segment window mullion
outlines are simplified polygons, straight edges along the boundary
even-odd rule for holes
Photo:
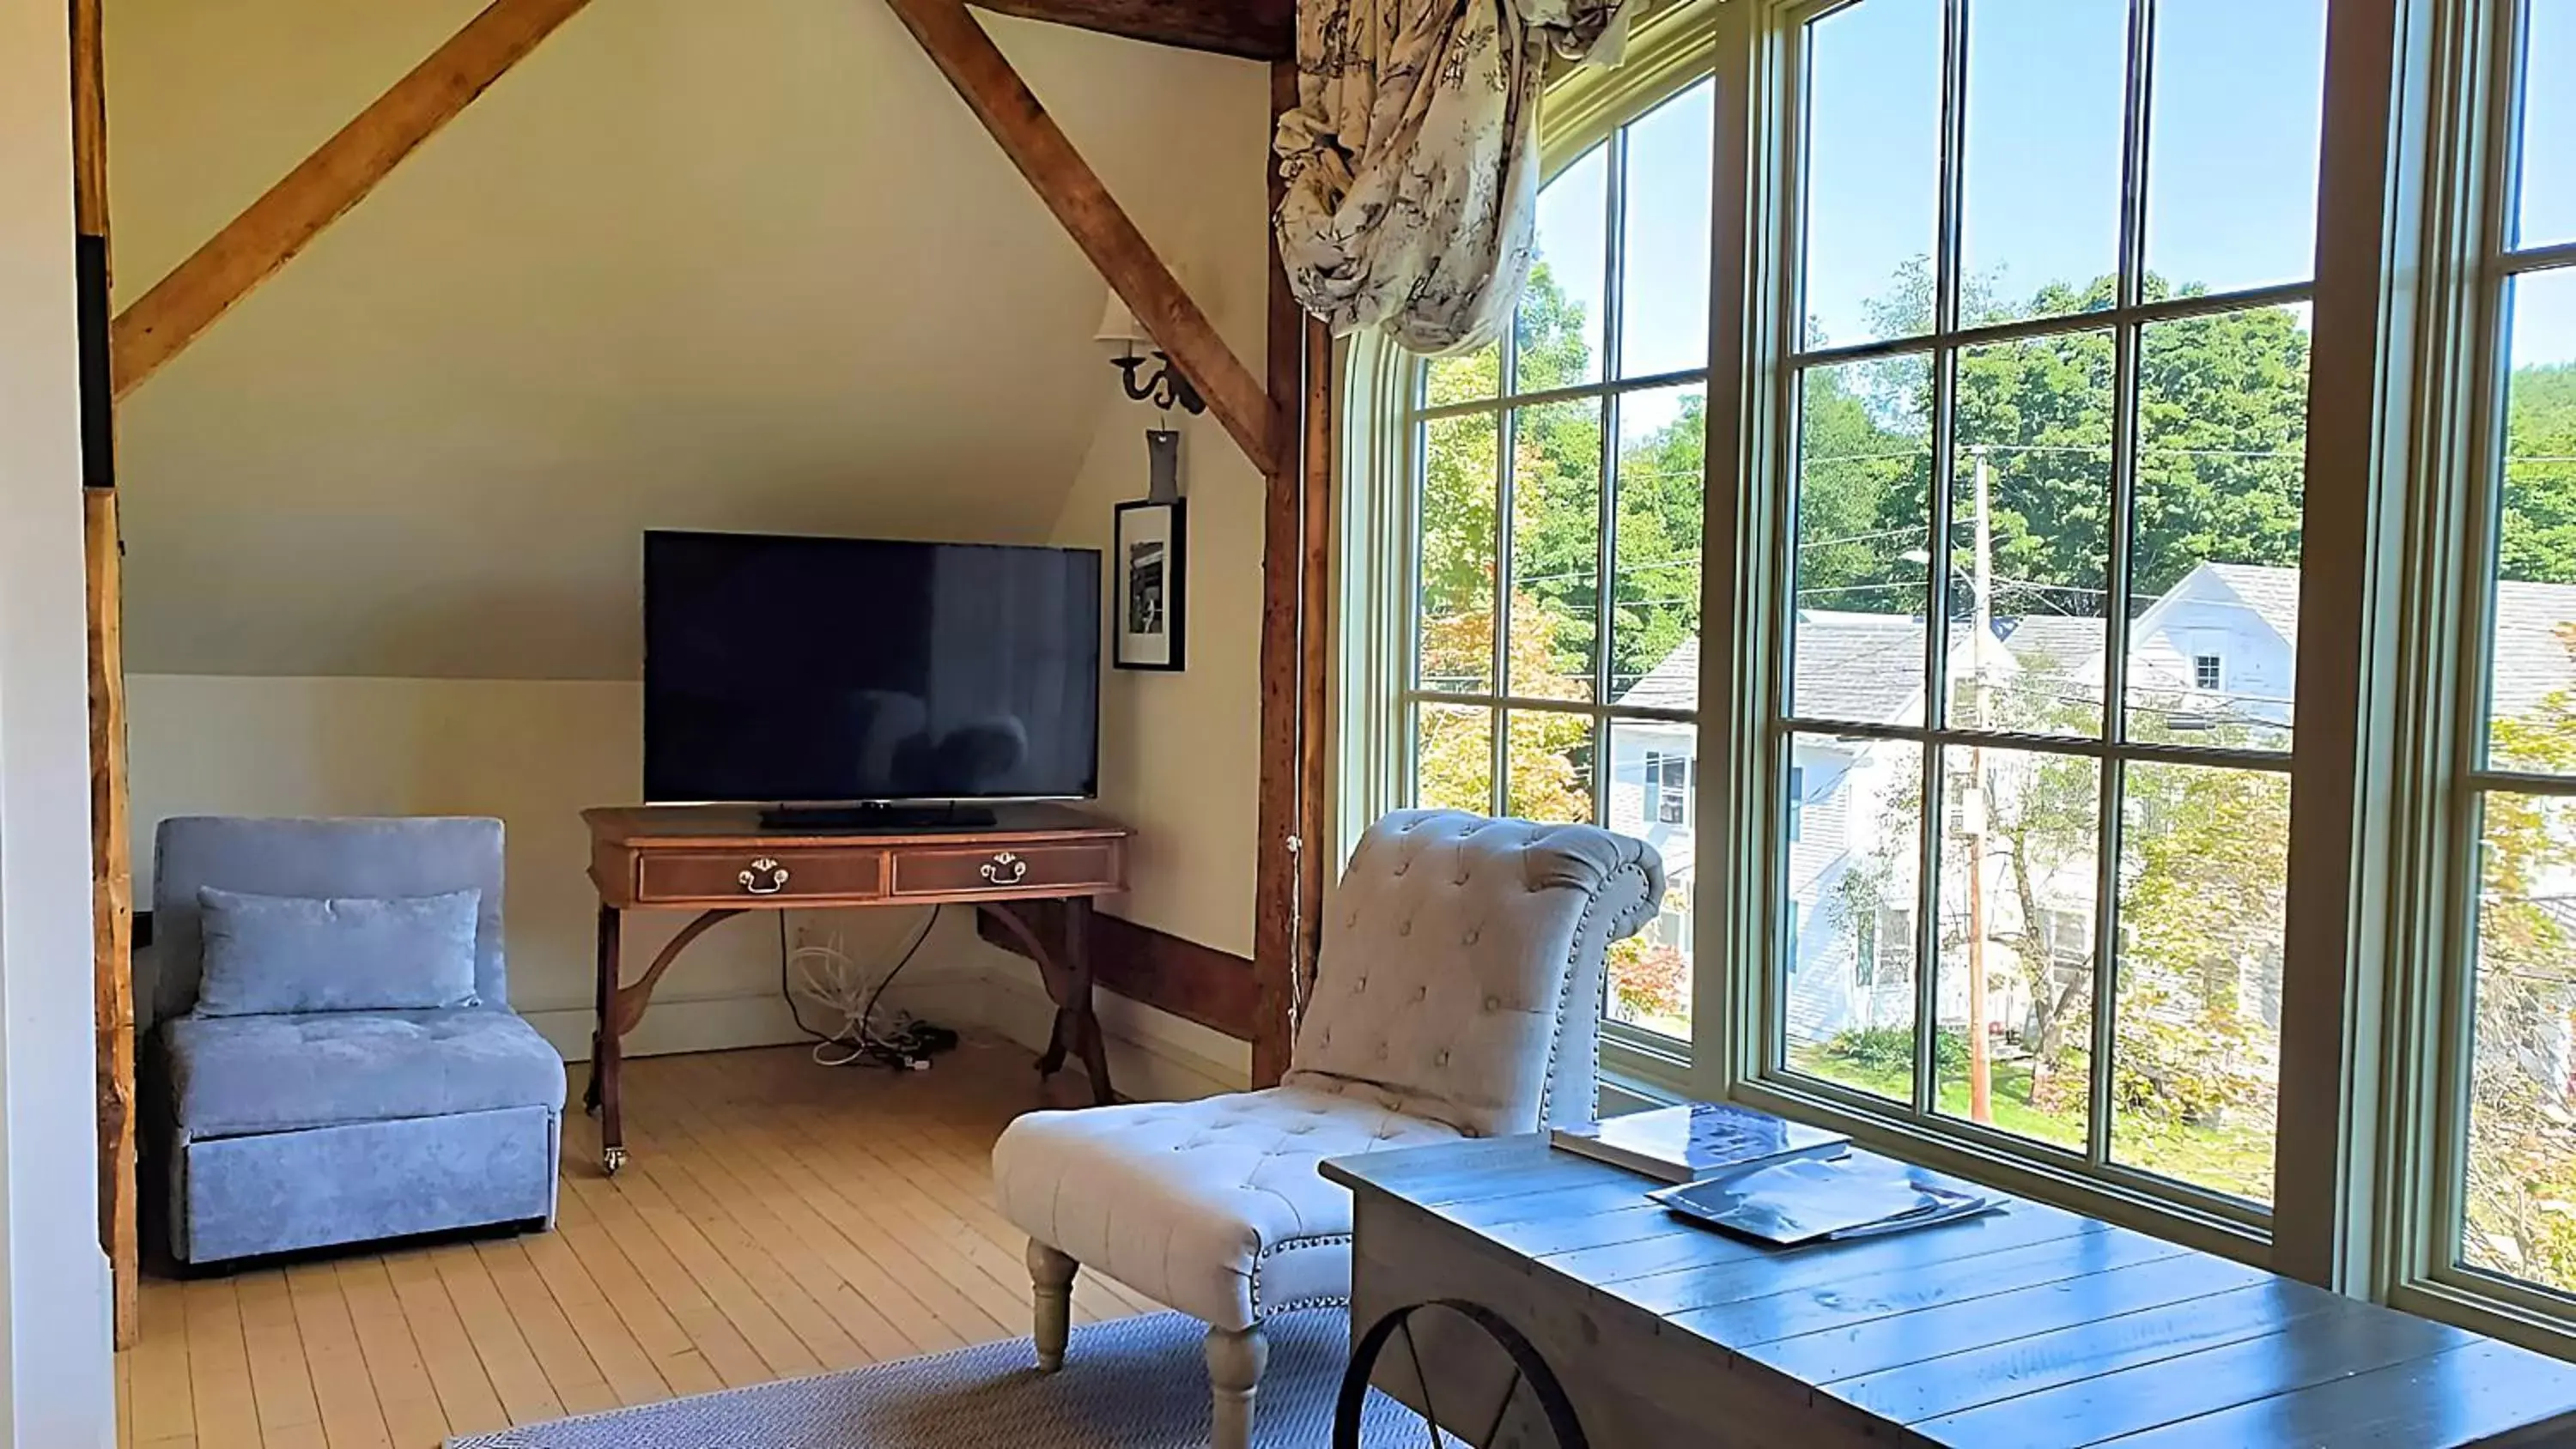
[[[1913,1106],[1917,1114],[1932,1114],[1938,1103],[1937,1061],[1939,1004],[1941,836],[1946,815],[1944,753],[1937,736],[1946,725],[1951,573],[1951,479],[1955,466],[1956,351],[1938,344],[1932,358],[1931,434],[1927,476],[1926,599],[1923,718],[1935,737],[1925,747],[1919,817],[1921,873],[1917,885],[1916,1019]],[[1967,64],[1968,0],[1946,0],[1944,19],[1933,328],[1943,339],[1959,329],[1962,285],[1960,278]]]
[[[1490,691],[1497,701],[1511,692],[1509,635],[1512,613],[1517,410],[1504,403],[1497,417],[1496,505]],[[1508,814],[1508,712],[1497,703],[1490,713],[1489,815],[1499,817]],[[1507,325],[1502,357],[1503,391],[1508,397],[1510,376],[1516,363],[1516,327]]]
[[[2119,867],[2126,783],[2127,699],[2135,500],[2142,392],[2143,323],[2124,321],[2114,329],[2113,429],[2104,607],[2103,736],[2107,754],[2100,777],[2100,814],[2097,830],[2087,1154],[2097,1166],[2111,1161],[2120,958]],[[2146,205],[2155,0],[2131,0],[2117,286],[2120,307],[2136,307],[2143,297]]]
[[[1604,230],[1603,352],[1601,374],[1605,389],[1597,405],[1600,435],[1593,667],[1594,701],[1602,709],[1612,704],[1612,681],[1618,479],[1618,417],[1621,399],[1606,386],[1617,373],[1623,333],[1624,220],[1628,165],[1628,131],[1623,125],[1609,137]],[[1612,783],[1610,730],[1606,718],[1596,718],[1591,756],[1591,789],[1594,823],[1608,824]]]

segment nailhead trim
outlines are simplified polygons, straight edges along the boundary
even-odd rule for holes
[[[1352,1233],[1312,1235],[1284,1240],[1264,1247],[1258,1252],[1248,1281],[1249,1299],[1256,1321],[1267,1313],[1281,1312],[1300,1307],[1348,1303],[1347,1297],[1305,1299],[1264,1308],[1260,1295],[1261,1264],[1271,1258],[1291,1252],[1320,1247],[1348,1247],[1353,1241]]]

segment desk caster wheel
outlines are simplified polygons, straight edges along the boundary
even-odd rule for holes
[[[602,1166],[604,1175],[613,1178],[624,1166],[626,1154],[623,1147],[605,1147],[602,1154]]]

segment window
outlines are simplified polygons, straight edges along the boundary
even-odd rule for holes
[[[1920,930],[1868,952],[1868,990],[1827,1011],[1813,974],[1769,991],[1767,1072],[1805,1093],[2251,1220],[2270,1199],[2279,1034],[2245,999],[2276,996],[2282,961],[2310,298],[2323,58],[2323,3],[2226,4],[2211,0],[1856,0],[1793,25],[1789,42],[1804,110],[1789,127],[1794,206],[1786,244],[1781,415],[1790,420],[1769,464],[1787,501],[1772,614],[1784,654],[1767,736],[1775,761],[1838,742],[1860,755],[1840,791],[1844,867],[1799,877],[1816,832],[1785,808],[1772,837],[1797,917],[1832,892],[1848,917]],[[2221,656],[2185,640],[2277,640],[2279,695],[2211,704]]]
[[[2576,1037],[2576,551],[2563,524],[2576,504],[2576,245],[2576,112],[2562,78],[2576,65],[2576,6],[2565,0],[2520,0],[2497,40],[2508,125],[2482,271],[2487,374],[2475,560],[2466,571],[2467,666],[2483,676],[2469,692],[2467,768],[2459,784],[2458,927],[2475,941],[2455,990],[2451,1090],[2466,1104],[2443,1151],[2449,1196],[2438,1269],[2544,1312],[2576,1313]]]
[[[2576,90],[2576,0],[2463,0],[2349,9],[2359,42],[2324,54],[2326,0],[1686,0],[1643,22],[1619,73],[1579,72],[1548,95],[1540,279],[1502,349],[1375,374],[1368,478],[1345,513],[1405,545],[1365,559],[1367,689],[1369,801],[1435,800],[1587,818],[1657,841],[1677,882],[1658,926],[1613,958],[1604,1063],[1627,1084],[1781,1110],[1948,1169],[2557,1351],[2576,1352],[2576,354]],[[2315,455],[2335,481],[2331,506],[2307,511],[2312,339],[2323,335]],[[2290,937],[2294,839],[2303,925]]]
[[[1668,907],[1686,922],[1694,879],[1688,835],[1698,752],[1700,587],[1704,520],[1708,265],[1715,86],[1684,73],[1682,83],[1557,166],[1539,195],[1535,266],[1508,337],[1481,353],[1426,363],[1411,405],[1411,665],[1397,701],[1408,722],[1397,793],[1418,802],[1546,820],[1587,821],[1660,842],[1671,879]],[[1617,1024],[1679,1042],[1690,1035],[1693,945],[1686,934],[1624,941],[1613,951],[1604,1012]]]
[[[1645,756],[1645,781],[1647,793],[1646,819],[1654,824],[1685,825],[1689,819],[1689,761],[1687,757],[1648,750]]]

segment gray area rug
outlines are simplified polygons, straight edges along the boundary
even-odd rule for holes
[[[1076,1330],[1061,1374],[1039,1375],[1029,1339],[1007,1341],[776,1384],[748,1387],[451,1441],[450,1449],[885,1449],[909,1446],[966,1449],[1196,1449],[1209,1441],[1209,1398],[1201,1350],[1204,1325],[1175,1312],[1089,1325]],[[1329,1443],[1333,1403],[1350,1344],[1347,1317],[1337,1308],[1283,1314],[1268,1321],[1273,1349],[1257,1401],[1255,1445],[1261,1449],[1317,1449]],[[1374,1393],[1362,1438],[1369,1449],[1410,1448],[1426,1442],[1420,1419]]]

